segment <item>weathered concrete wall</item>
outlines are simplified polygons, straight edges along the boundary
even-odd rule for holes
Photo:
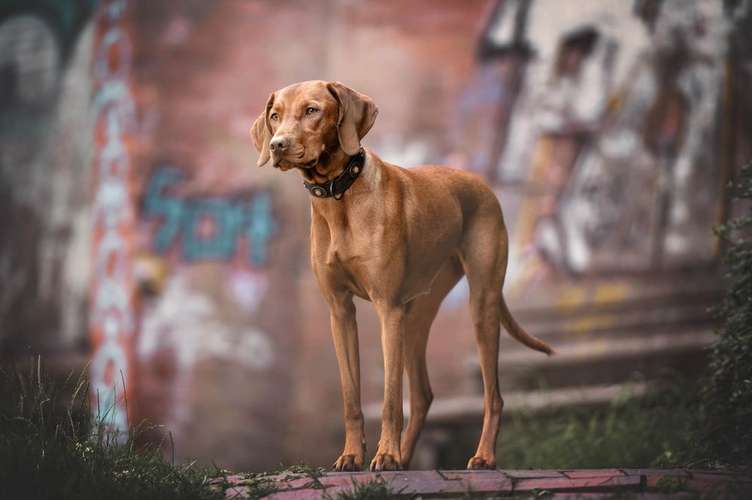
[[[18,354],[84,347],[86,337],[86,299],[88,294],[90,229],[88,216],[90,171],[89,157],[92,144],[90,106],[90,68],[92,32],[89,20],[92,10],[91,1],[0,1],[0,213],[4,214],[0,234],[0,352]]]

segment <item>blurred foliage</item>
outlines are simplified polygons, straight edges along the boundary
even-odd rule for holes
[[[723,301],[716,311],[722,324],[719,330],[719,337],[712,349],[708,376],[701,394],[702,400],[703,424],[698,433],[698,449],[705,455],[711,457],[721,465],[750,466],[752,461],[752,163],[742,168],[737,181],[731,186],[734,199],[743,207],[745,213],[718,228],[717,233],[726,246],[724,258],[727,291]]]
[[[618,468],[662,466],[672,464],[681,459],[690,443],[691,432],[695,425],[697,388],[686,382],[677,381],[670,386],[641,397],[633,397],[627,392],[606,407],[579,407],[563,408],[544,414],[515,413],[505,419],[499,444],[498,464],[503,468]]]
[[[211,488],[209,478],[223,475],[221,471],[203,471],[193,465],[177,466],[166,462],[158,445],[136,448],[137,429],[121,437],[98,422],[91,414],[88,385],[84,376],[70,377],[61,384],[55,384],[45,372],[38,358],[25,369],[0,369],[0,477],[4,498],[45,499],[169,499],[204,500],[225,498],[220,487]]]

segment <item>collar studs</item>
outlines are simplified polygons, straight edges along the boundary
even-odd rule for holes
[[[344,192],[348,190],[362,171],[364,166],[365,158],[365,152],[362,148],[358,154],[350,158],[344,172],[343,172],[336,178],[323,185],[304,181],[304,185],[313,196],[320,198],[332,197],[339,201],[343,196]]]

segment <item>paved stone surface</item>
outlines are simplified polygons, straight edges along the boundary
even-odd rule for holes
[[[730,473],[675,469],[581,469],[577,470],[514,470],[468,471],[459,470],[339,473],[286,473],[258,478],[241,475],[227,476],[226,481],[226,497],[239,499],[257,497],[259,485],[275,490],[264,497],[270,500],[337,498],[339,494],[352,491],[355,485],[382,482],[389,490],[393,498],[495,498],[499,497],[571,499],[635,498],[639,499],[698,498],[752,498],[752,477]]]

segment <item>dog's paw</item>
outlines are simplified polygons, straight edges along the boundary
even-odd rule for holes
[[[363,458],[357,456],[353,454],[343,454],[337,459],[332,468],[336,471],[358,471],[362,470],[363,464]]]
[[[479,456],[475,456],[469,459],[467,466],[467,469],[476,470],[481,470],[496,469],[496,462],[492,461]]]
[[[370,465],[370,471],[380,471],[401,470],[400,460],[392,454],[386,453],[377,453]]]

